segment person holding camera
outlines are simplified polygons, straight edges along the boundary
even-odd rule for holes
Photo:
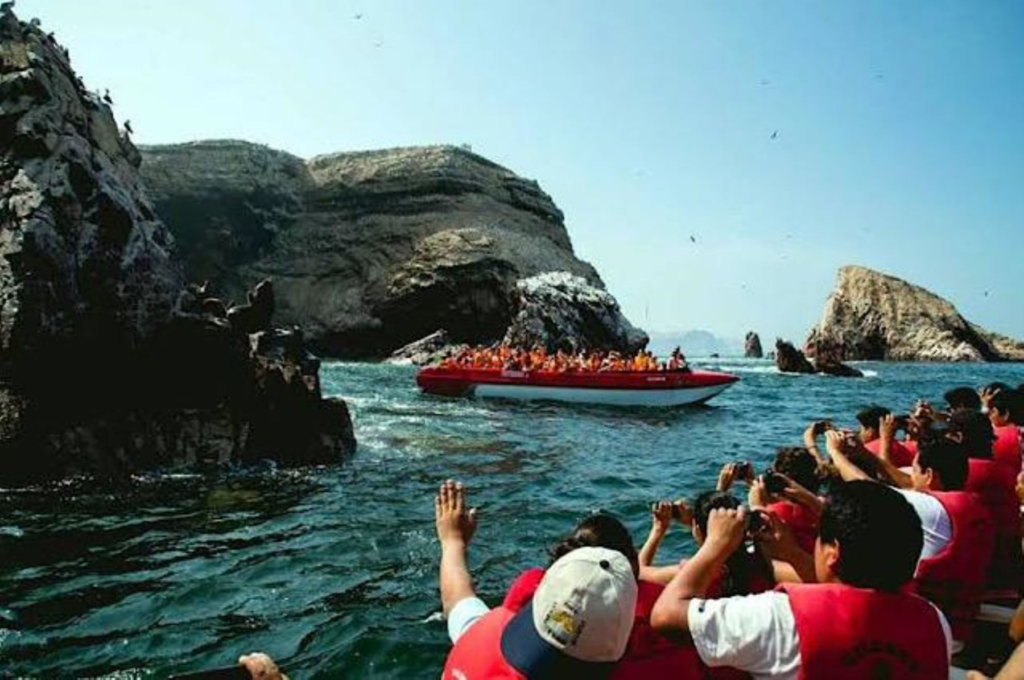
[[[751,508],[762,509],[770,513],[788,527],[803,550],[813,552],[823,501],[816,495],[821,483],[818,461],[807,449],[800,447],[783,447],[778,450],[772,467],[751,484],[748,502]]]
[[[771,561],[757,543],[756,535],[759,524],[764,522],[763,514],[755,513],[757,518],[747,542],[730,555],[709,587],[708,596],[720,597],[758,593],[771,589],[775,584]],[[663,501],[652,508],[653,521],[651,536],[640,552],[641,579],[665,585],[672,580],[686,560],[677,565],[657,567],[652,564],[659,543],[671,518],[672,504]],[[735,509],[740,507],[740,501],[726,491],[716,490],[702,493],[695,499],[692,511],[684,505],[682,522],[690,526],[693,539],[699,548],[706,541],[709,515],[716,509]],[[745,464],[727,464],[723,470],[723,475],[735,473],[735,468]]]
[[[920,518],[924,532],[924,545],[915,576],[918,592],[943,609],[951,625],[954,639],[964,644],[971,640],[975,617],[978,613],[995,544],[995,532],[991,516],[977,495],[964,491],[969,469],[967,454],[962,446],[942,436],[921,440],[909,474],[895,469],[891,471],[899,486],[897,490],[906,498]],[[829,437],[829,453],[846,480],[868,479],[867,475],[852,465],[845,455],[843,443],[838,437]],[[892,432],[892,415],[883,418],[883,429]]]
[[[684,564],[656,602],[651,619],[652,628],[694,645],[702,661],[710,667],[728,666],[750,673],[755,678],[828,678],[835,680],[886,677],[894,680],[948,677],[951,646],[948,625],[938,609],[923,598],[904,592],[914,573],[923,543],[920,521],[912,507],[896,491],[874,482],[856,481],[836,486],[824,504],[814,556],[805,555],[777,521],[766,543],[777,558],[795,560],[794,569],[809,576],[810,583],[785,585],[774,591],[751,596],[707,599],[705,594],[720,568],[744,541],[749,529],[746,509],[716,509],[709,514],[707,538],[695,556]]]

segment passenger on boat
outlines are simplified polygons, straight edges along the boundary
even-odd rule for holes
[[[749,545],[742,545],[730,555],[720,569],[705,595],[709,597],[723,597],[758,593],[771,589],[775,585],[771,561],[757,545],[756,536],[752,536]],[[660,502],[652,510],[652,531],[639,554],[641,579],[666,585],[675,577],[684,562],[667,566],[653,566],[654,558],[671,522],[672,503]],[[726,491],[715,490],[702,493],[695,499],[692,513],[687,512],[688,507],[676,503],[681,521],[689,525],[697,547],[703,546],[707,536],[708,519],[712,511],[719,508],[736,509],[741,505],[740,501]]]
[[[701,659],[709,666],[730,666],[751,673],[754,678],[825,678],[843,680],[869,677],[904,678],[946,678],[951,646],[947,622],[936,607],[922,598],[901,592],[913,575],[923,543],[920,521],[910,505],[895,491],[875,482],[857,481],[837,486],[824,505],[814,556],[806,555],[785,531],[773,532],[766,545],[776,558],[791,562],[795,572],[805,575],[805,584],[780,586],[776,591],[741,597],[706,600],[703,596],[721,566],[744,541],[748,523],[746,509],[716,509],[709,515],[707,539],[696,555],[683,566],[655,604],[651,621],[654,629],[693,643]]]
[[[982,503],[993,517],[996,531],[996,543],[987,581],[989,592],[987,596],[1002,599],[1016,598],[1020,590],[1022,565],[1021,540],[1020,505],[1016,490],[1017,475],[1006,465],[992,459],[994,436],[990,423],[986,416],[976,411],[960,411],[951,415],[948,424],[948,436],[963,445],[969,457],[968,463],[969,467],[966,490],[979,494]]]
[[[800,546],[807,552],[813,552],[823,502],[817,495],[821,482],[817,459],[805,447],[785,447],[777,450],[776,456],[771,468],[756,484],[752,485],[749,502],[751,508],[761,508],[771,513],[790,529]]]
[[[979,394],[975,389],[965,386],[960,386],[949,390],[944,395],[944,399],[947,403],[949,412],[951,414],[958,411],[976,411],[980,410],[982,403]],[[936,414],[940,420],[945,420],[946,413],[937,412]]]
[[[489,678],[524,678],[599,677],[606,674],[625,653],[632,632],[638,589],[634,567],[623,553],[602,547],[580,547],[569,551],[549,567],[539,583],[531,602],[516,612],[504,606],[491,610],[476,595],[466,561],[467,546],[476,530],[475,512],[468,510],[463,486],[450,480],[442,484],[435,499],[436,528],[441,543],[440,586],[442,607],[453,644],[442,675],[445,680],[483,680]]]
[[[881,436],[882,430],[881,424],[883,419],[891,416],[890,410],[884,407],[875,406],[859,411],[856,417],[861,426],[859,434],[861,441],[866,449],[876,456],[880,456],[883,443]],[[914,455],[904,446],[893,438],[889,438],[888,460],[898,467],[907,467],[911,465]]]
[[[993,460],[1007,465],[1016,473],[1020,473],[1022,469],[1022,442],[1017,413],[1019,407],[1017,395],[1014,390],[1000,390],[987,398],[986,403],[989,418],[995,434],[995,441],[993,445]]]
[[[692,647],[682,647],[653,632],[650,626],[651,611],[664,586],[639,578],[637,584],[637,596],[632,629],[624,655],[611,671],[612,680],[666,677],[703,678],[704,670]],[[598,513],[583,520],[572,532],[548,552],[553,564],[573,550],[585,547],[600,547],[618,551],[625,555],[634,566],[635,573],[639,573],[638,556],[628,529],[612,516],[604,513]],[[522,573],[514,580],[501,606],[516,613],[531,602],[546,573],[546,569],[534,568]]]
[[[968,458],[962,445],[938,435],[921,442],[909,475],[886,463],[901,492],[920,518],[924,534],[924,546],[915,576],[918,592],[941,608],[950,622],[954,639],[965,645],[972,638],[974,621],[981,604],[995,543],[995,532],[991,516],[975,493],[963,491],[968,475]],[[829,439],[829,452],[845,480],[868,479],[867,475],[851,464],[837,438]]]

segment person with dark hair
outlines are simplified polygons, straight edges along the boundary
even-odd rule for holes
[[[700,661],[692,649],[680,647],[653,632],[650,626],[651,611],[664,586],[645,580],[638,580],[632,627],[623,656],[611,670],[610,680],[627,680],[635,678],[661,677],[670,671],[687,677],[688,672],[695,676],[702,674]],[[548,571],[561,559],[579,549],[596,547],[614,550],[626,556],[636,578],[641,574],[638,556],[628,529],[612,515],[600,512],[583,519],[572,532],[549,550],[551,562],[546,569],[534,568],[521,573],[511,585],[501,606],[505,610],[516,612],[530,606]]]
[[[973,388],[965,386],[961,386],[949,390],[944,395],[950,414],[959,411],[976,411],[980,410],[982,404],[981,399],[977,392]]]
[[[762,508],[776,517],[791,530],[801,548],[812,553],[818,530],[822,501],[816,494],[821,484],[818,459],[804,447],[784,447],[777,450],[773,465],[757,483],[751,485],[750,508]]]
[[[1017,475],[1009,466],[992,459],[995,435],[988,418],[980,412],[958,412],[951,415],[948,424],[947,437],[963,446],[968,456],[968,476],[965,489],[978,495],[995,522],[996,544],[987,580],[987,599],[1015,599],[1020,591],[1022,564],[1021,545],[1020,506],[1016,491]]]
[[[826,678],[840,680],[881,677],[896,679],[947,677],[951,644],[947,623],[937,608],[925,599],[903,592],[914,573],[923,542],[920,521],[912,508],[896,491],[875,482],[858,481],[836,486],[825,503],[813,557],[802,552],[785,530],[771,532],[766,542],[777,559],[793,560],[796,572],[809,574],[806,583],[781,586],[777,591],[744,597],[706,599],[702,596],[718,568],[744,539],[748,521],[746,510],[715,509],[708,518],[708,538],[694,558],[686,563],[661,595],[651,615],[654,629],[692,642],[702,660],[709,666],[730,666],[752,674],[754,678]]]
[[[491,609],[477,597],[467,565],[467,547],[476,529],[475,513],[467,507],[464,486],[450,480],[442,484],[435,499],[435,523],[442,550],[439,581],[442,606],[453,644],[441,676],[445,680],[483,680],[489,678],[517,678],[606,677],[625,653],[633,626],[632,614],[637,600],[637,584],[633,566],[625,554],[603,547],[581,547],[568,552],[550,566],[542,578],[530,603],[516,612],[503,607]]]
[[[944,611],[951,625],[954,639],[968,644],[973,636],[974,620],[979,611],[995,546],[995,529],[992,518],[977,494],[963,490],[968,474],[968,461],[963,447],[949,440],[935,439],[922,443],[912,469],[911,476],[914,490],[937,500],[948,517],[951,533],[949,542],[943,550],[931,557],[920,560],[915,577],[918,593],[935,603]]]
[[[862,442],[866,445],[871,442],[877,440],[880,434],[878,429],[880,420],[891,413],[889,409],[879,406],[871,406],[860,411],[856,414],[856,418],[860,425],[859,435]]]
[[[1016,421],[1015,413],[1018,409],[1018,396],[1014,390],[1007,389],[995,392],[987,401],[988,414],[995,436],[995,440],[993,444],[993,459],[1010,467],[1015,474],[1021,472],[1022,454],[1022,445],[1021,432]]]
[[[877,457],[883,456],[897,467],[907,467],[911,465],[913,458],[913,453],[899,441],[893,439],[888,442],[888,448],[883,451],[883,440],[881,436],[881,420],[892,415],[888,408],[875,406],[860,411],[856,417],[861,426],[859,435],[865,449]]]

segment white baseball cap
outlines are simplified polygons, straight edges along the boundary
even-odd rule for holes
[[[502,633],[501,648],[505,660],[527,678],[572,677],[582,674],[592,677],[610,669],[624,654],[632,628],[637,597],[637,582],[630,563],[620,552],[600,547],[582,547],[567,553],[547,570],[531,602],[516,614]]]

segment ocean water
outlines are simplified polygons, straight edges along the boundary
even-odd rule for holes
[[[471,565],[480,594],[494,604],[520,569],[545,563],[545,550],[591,510],[606,509],[623,518],[641,544],[649,527],[648,506],[653,499],[690,496],[712,487],[723,462],[750,459],[763,468],[779,445],[798,444],[806,423],[824,416],[853,427],[855,410],[876,402],[903,411],[921,396],[938,402],[947,387],[1003,380],[1015,385],[1024,382],[1024,365],[948,365],[862,364],[869,377],[859,380],[779,375],[768,362],[722,359],[695,363],[740,374],[742,381],[704,408],[657,411],[441,399],[417,393],[413,368],[328,362],[323,369],[325,391],[346,397],[353,412],[360,449],[352,459],[336,467],[296,470],[257,469],[221,475],[151,475],[113,489],[80,479],[47,489],[0,490],[0,677],[155,677],[233,662],[240,654],[262,649],[277,658],[293,678],[431,678],[439,675],[448,647],[437,594],[437,549],[432,520],[432,495],[439,481],[451,476],[465,482],[482,515],[471,550]],[[660,551],[663,561],[677,560],[693,548],[683,531],[673,530]]]

